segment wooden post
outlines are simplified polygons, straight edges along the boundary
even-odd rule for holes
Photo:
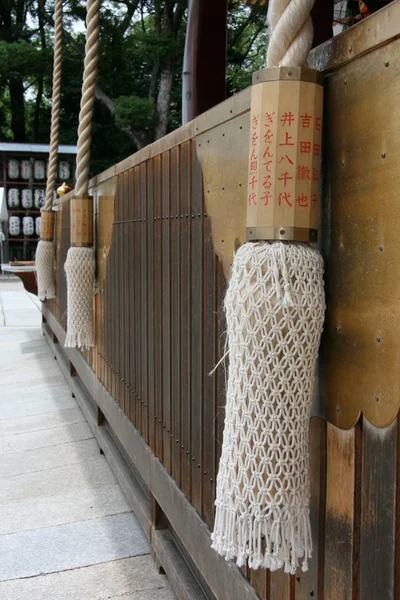
[[[286,240],[313,242],[317,240],[322,125],[323,81],[322,76],[318,71],[301,67],[279,67],[260,70],[254,74],[252,91],[249,154],[247,209],[247,240]]]

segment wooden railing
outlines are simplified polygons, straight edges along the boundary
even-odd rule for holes
[[[280,572],[242,571],[218,557],[209,547],[214,515],[215,484],[223,431],[225,374],[223,366],[209,376],[224,351],[223,296],[235,247],[244,241],[250,92],[245,91],[107,171],[90,182],[96,208],[97,291],[94,302],[96,321],[96,348],[84,353],[60,350],[66,323],[66,284],[63,266],[69,245],[69,202],[67,198],[57,216],[57,299],[45,303],[45,329],[57,355],[66,357],[71,364],[66,371],[75,394],[80,398],[100,442],[132,502],[159,558],[182,597],[206,597],[222,600],[256,599],[256,592],[264,600],[348,600],[391,599],[397,592],[395,570],[398,560],[399,493],[398,426],[397,417],[387,429],[377,429],[362,417],[354,428],[346,432],[316,415],[320,414],[340,426],[342,393],[323,377],[334,415],[321,402],[313,411],[310,438],[311,482],[311,510],[314,550],[308,573],[289,576]],[[359,171],[375,150],[366,144],[361,151],[351,130],[361,136],[366,114],[359,113],[359,107],[375,112],[377,127],[381,118],[382,104],[369,104],[358,85],[360,69],[371,69],[370,87],[379,87],[379,64],[383,70],[399,56],[398,28],[400,3],[396,3],[314,52],[309,62],[330,74],[326,89],[322,247],[328,271],[328,312],[323,357],[337,349],[334,306],[343,306],[347,291],[333,276],[341,241],[335,238],[352,203],[363,202],[365,176],[379,184],[380,170]],[[201,585],[193,596],[184,595],[168,550],[173,544],[184,554]],[[127,484],[129,477],[116,460],[112,438],[141,484]],[[345,153],[351,175],[351,198],[346,196]],[[394,134],[383,142],[399,155]],[[352,269],[363,267],[351,262],[356,255],[351,246],[346,255]],[[395,176],[386,175],[386,184],[395,187]],[[345,391],[346,379],[338,382],[335,374],[335,384]],[[396,97],[397,85],[393,79],[391,103]],[[359,284],[367,294],[369,286],[360,279]],[[355,181],[362,191],[355,195]],[[390,93],[381,89],[382,100]],[[395,131],[399,130],[397,110]]]

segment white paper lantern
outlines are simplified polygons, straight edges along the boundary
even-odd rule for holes
[[[33,235],[34,231],[34,219],[30,216],[24,216],[22,220],[22,227],[24,236],[29,236]]]
[[[11,179],[18,179],[19,175],[19,161],[15,159],[11,159],[7,161],[7,166],[8,178]]]
[[[22,208],[29,209],[33,207],[33,197],[32,190],[30,189],[23,189],[21,193],[22,198],[21,199]]]
[[[45,190],[41,188],[37,188],[34,192],[34,202],[35,208],[39,209],[43,207],[45,203]]]
[[[31,179],[32,175],[32,164],[30,160],[26,159],[21,161],[21,177],[23,180],[27,180]]]
[[[61,181],[68,181],[70,178],[71,173],[69,161],[62,160],[59,164],[59,177]]]
[[[41,217],[36,217],[35,224],[35,232],[38,238],[39,236],[40,238],[41,224]]]
[[[45,162],[40,160],[35,160],[34,165],[34,178],[37,180],[41,180],[45,179]]]
[[[10,208],[15,208],[19,207],[19,189],[15,188],[10,188],[8,191],[8,204]]]
[[[11,216],[9,219],[9,232],[10,236],[18,236],[20,233],[20,218],[17,216]]]

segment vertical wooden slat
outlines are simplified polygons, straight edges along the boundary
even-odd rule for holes
[[[180,253],[180,382],[181,418],[181,432],[180,437],[184,448],[181,454],[181,488],[187,498],[191,500],[191,409],[190,398],[191,380],[190,376],[191,372],[191,280],[190,276],[191,262],[191,210],[191,142],[187,141],[181,147],[181,168],[180,177],[181,199],[181,211],[184,216],[181,227]]]
[[[129,417],[130,411],[129,369],[130,361],[130,349],[129,326],[129,259],[129,208],[130,201],[129,192],[129,170],[124,173],[124,193],[123,216],[124,225],[123,226],[124,237],[123,246],[123,299],[123,319],[124,327],[123,331],[124,363],[123,367],[124,389],[124,408],[125,412]]]
[[[134,264],[134,212],[135,191],[134,186],[134,170],[132,167],[128,173],[129,204],[128,209],[128,217],[129,221],[128,230],[128,255],[129,277],[129,332],[129,346],[130,350],[129,359],[129,378],[130,396],[129,417],[132,423],[135,423],[136,419],[135,385],[136,385],[134,368],[135,354],[135,335],[137,323],[135,321],[134,305],[135,297],[135,277],[136,279]]]
[[[179,145],[171,150],[171,212],[173,216],[178,215],[178,219],[174,218],[171,223],[171,339],[171,412],[172,420],[171,425],[172,435],[172,475],[177,484],[180,485],[180,461],[181,455],[186,449],[180,434],[180,311],[180,231],[183,224],[184,216],[181,211],[180,200],[180,149]],[[179,442],[175,443],[178,438]]]
[[[202,401],[203,405],[203,423],[202,440],[203,458],[202,462],[203,490],[203,518],[211,529],[214,521],[215,473],[216,435],[216,377],[215,373],[210,377],[210,373],[217,363],[217,292],[216,288],[217,282],[217,260],[214,252],[211,234],[211,227],[210,220],[205,216],[205,208],[203,203],[202,209],[203,229],[203,269],[204,273],[203,296],[203,393]]]
[[[267,600],[267,575],[266,570],[262,569],[255,570],[250,570],[250,581],[256,591],[262,600]]]
[[[310,517],[313,545],[313,552],[312,557],[308,564],[308,570],[305,574],[299,571],[296,577],[296,600],[309,600],[310,597],[319,598],[319,593],[318,595],[320,574],[324,565],[320,565],[320,554],[319,550],[321,535],[323,531],[325,514],[324,510],[326,485],[324,485],[326,470],[326,423],[323,419],[317,418],[313,418],[310,422],[309,444],[310,462],[310,487],[311,491],[310,510]]]
[[[117,357],[119,334],[118,311],[118,259],[119,237],[119,227],[118,223],[119,217],[119,206],[120,184],[119,178],[117,178],[115,204],[113,252],[113,287],[112,291],[113,311],[113,354],[112,359],[113,381],[113,396],[118,403],[117,376]]]
[[[135,334],[135,377],[136,381],[135,386],[136,414],[135,426],[140,433],[142,428],[141,381],[141,327],[140,323],[141,315],[141,246],[140,228],[141,226],[140,219],[141,210],[140,189],[140,166],[135,166],[134,171],[135,199],[134,205],[135,209],[134,227],[135,235],[134,233],[135,255],[134,263],[135,283],[135,318],[136,327]]]
[[[355,438],[355,451],[354,462],[355,466],[354,473],[354,506],[353,529],[353,555],[352,576],[353,580],[352,591],[352,600],[359,600],[360,596],[360,550],[361,528],[362,487],[363,483],[362,473],[363,459],[363,429],[362,420],[360,419],[354,428]]]
[[[156,426],[155,431],[156,441],[155,448],[157,456],[162,460],[163,454],[163,430],[162,426],[163,422],[162,383],[162,323],[161,318],[162,304],[161,293],[162,271],[162,244],[161,217],[161,185],[162,181],[161,160],[161,156],[154,157],[154,186],[153,190],[154,196],[154,215],[153,219],[154,227],[154,324],[154,340],[155,345],[154,362],[154,383],[155,405],[155,422]]]
[[[365,600],[374,600],[380,598],[390,600],[394,599],[395,561],[395,521],[396,487],[397,435],[397,419],[386,429],[379,429],[373,426],[364,417],[363,422],[363,452],[361,514],[360,575],[360,599]]]
[[[147,162],[147,267],[148,271],[147,284],[147,292],[148,304],[147,308],[148,324],[148,427],[148,439],[149,445],[153,453],[156,454],[155,443],[155,418],[154,383],[155,374],[154,365],[154,257],[153,234],[154,229],[153,212],[153,158]]]
[[[119,183],[118,206],[118,221],[119,223],[117,227],[118,235],[118,252],[116,269],[117,267],[117,288],[115,291],[118,298],[118,313],[117,311],[118,327],[117,354],[117,376],[118,402],[121,408],[124,410],[124,384],[123,379],[124,349],[123,343],[124,337],[123,308],[123,249],[123,201],[124,197],[123,176],[122,174],[118,176]]]
[[[202,207],[203,203],[202,176],[201,168],[197,157],[195,141],[192,141],[192,215],[191,248],[191,430],[192,452],[192,503],[201,515],[202,511],[202,424],[203,366],[203,268],[202,243],[203,238],[202,231]]]
[[[343,431],[328,423],[327,434],[327,482],[326,505],[325,552],[324,600],[352,600],[352,574],[354,511],[355,445],[355,434],[354,430]]]
[[[168,151],[162,154],[162,357],[163,413],[163,464],[170,473],[171,469],[171,357],[171,325],[170,280],[170,262],[171,258],[170,239],[170,227],[171,219],[176,217],[176,215],[171,215],[170,180],[170,152]],[[174,438],[173,443],[178,439],[177,445],[179,443],[179,438]]]
[[[141,241],[141,278],[140,282],[141,292],[141,317],[140,321],[141,329],[141,345],[140,349],[141,361],[141,396],[142,418],[142,435],[147,442],[148,440],[148,401],[147,378],[147,277],[147,174],[146,163],[140,164],[140,185],[141,207],[140,223]]]
[[[216,375],[216,392],[217,396],[216,421],[216,452],[215,479],[217,476],[220,456],[222,451],[222,446],[224,422],[226,399],[226,379],[227,375],[226,366],[226,361],[217,368]],[[225,346],[226,338],[226,322],[224,310],[224,300],[226,292],[226,286],[227,284],[223,269],[222,263],[218,261],[217,266],[217,309],[218,317],[217,340],[218,362],[224,355],[226,350]]]
[[[290,575],[284,573],[283,569],[278,570],[270,573],[270,591],[269,600],[291,600]]]

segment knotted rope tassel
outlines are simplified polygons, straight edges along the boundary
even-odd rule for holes
[[[52,107],[49,164],[45,205],[42,211],[41,228],[41,236],[36,253],[36,261],[38,292],[39,299],[43,301],[55,297],[55,286],[54,269],[55,251],[53,239],[54,231],[54,213],[52,212],[53,196],[56,182],[60,116],[62,61],[62,0],[57,0],[55,8],[55,37],[54,44],[53,77]]]
[[[288,573],[295,574],[299,559],[303,558],[302,570],[307,571],[312,551],[312,542],[309,512],[310,495],[308,437],[314,375],[324,318],[325,304],[323,282],[323,261],[318,251],[303,243],[272,241],[245,243],[236,253],[225,301],[229,355],[229,366],[225,423],[222,452],[217,482],[216,510],[212,547],[228,560],[236,559],[239,566],[246,564],[251,568],[283,569]],[[268,54],[268,65],[298,65],[303,62],[312,41],[312,30],[308,21],[312,3],[295,0],[271,0],[269,17],[272,33]]]
[[[88,184],[93,108],[95,96],[95,87],[98,69],[100,0],[88,0],[86,22],[87,26],[84,69],[81,104],[78,133],[78,147],[76,177],[76,196],[71,202],[71,217],[73,217],[79,202],[83,203],[78,210],[87,210],[86,214],[81,211],[82,219],[79,223],[81,236],[86,236],[88,247],[84,247],[81,238],[69,249],[65,266],[65,270],[67,278],[67,334],[65,342],[65,347],[94,347],[93,297],[95,280],[95,258],[92,246],[92,224],[93,214],[92,203],[88,197]]]

